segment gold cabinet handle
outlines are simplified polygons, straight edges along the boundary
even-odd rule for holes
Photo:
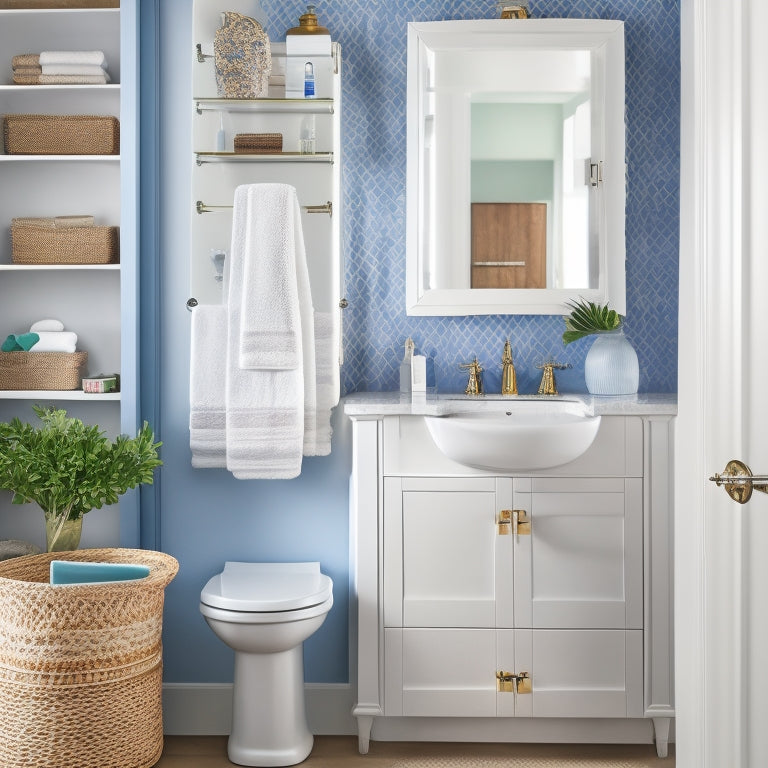
[[[532,693],[532,681],[528,672],[517,673],[501,670],[496,673],[497,687],[497,692],[510,692],[520,694],[528,694]]]
[[[751,470],[745,463],[738,460],[731,460],[727,464],[722,474],[717,473],[709,479],[718,486],[723,486],[732,500],[744,505],[751,497],[753,489],[768,494],[768,475],[754,475]]]
[[[499,511],[496,521],[498,533],[500,535],[530,535],[531,531],[531,524],[526,510],[509,510],[507,509]]]

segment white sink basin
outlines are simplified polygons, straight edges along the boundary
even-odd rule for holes
[[[456,462],[475,468],[496,471],[538,470],[563,465],[579,457],[591,446],[599,428],[600,416],[592,416],[582,402],[563,400],[514,400],[508,402],[490,401],[487,410],[481,407],[471,411],[462,411],[458,406],[456,412],[440,416],[424,416],[426,424],[435,443],[444,454]]]

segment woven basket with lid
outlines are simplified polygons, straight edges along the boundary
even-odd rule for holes
[[[4,768],[76,766],[80,768],[148,768],[159,760],[163,744],[161,690],[162,678],[161,634],[164,590],[178,571],[178,561],[164,553],[142,550],[112,548],[50,553],[17,558],[0,563],[0,763]],[[50,561],[55,559],[94,562],[137,563],[150,567],[149,577],[135,581],[56,586],[48,584]]]

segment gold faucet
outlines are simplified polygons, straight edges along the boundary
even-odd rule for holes
[[[568,369],[572,367],[571,364],[565,364],[557,363],[551,359],[536,366],[536,368],[543,370],[542,378],[538,390],[538,395],[558,395],[554,373],[554,369]]]
[[[483,390],[481,373],[484,369],[479,365],[476,355],[472,362],[458,365],[460,369],[469,369],[469,379],[465,390],[465,394],[470,395],[479,395],[483,394]]]
[[[501,395],[518,395],[516,379],[516,373],[513,361],[510,341],[507,339],[504,346],[502,358],[502,372]]]

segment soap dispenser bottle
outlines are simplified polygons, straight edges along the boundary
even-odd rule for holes
[[[412,360],[415,348],[413,341],[409,336],[405,343],[404,356],[399,368],[400,376],[400,393],[411,393],[412,371],[411,373]]]

